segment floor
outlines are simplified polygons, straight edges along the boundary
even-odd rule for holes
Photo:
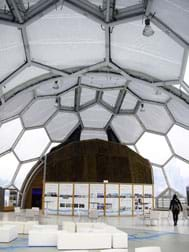
[[[162,251],[163,252],[189,252],[189,222],[180,220],[178,226],[174,227],[171,222],[165,221],[157,226],[153,226],[145,225],[141,219],[137,217],[101,217],[97,220],[104,222],[108,224],[113,225],[129,234],[129,252],[134,252],[135,247],[150,246],[160,246]],[[20,235],[18,239],[8,244],[2,243],[0,245],[0,251],[7,251],[22,252],[27,251],[34,252],[41,251],[50,252],[57,251],[57,249],[52,247],[38,248],[31,248],[27,246],[27,235]],[[39,220],[40,224],[56,224],[61,225],[62,221],[66,220],[66,221],[70,220],[83,222],[90,221],[87,217],[76,217],[54,216],[47,215],[49,216],[40,215]],[[12,213],[0,213],[0,220],[21,220],[26,219],[23,217],[17,217]]]

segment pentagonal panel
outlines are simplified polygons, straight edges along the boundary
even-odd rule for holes
[[[135,142],[143,132],[143,129],[138,121],[135,116],[131,115],[122,115],[120,116],[115,116],[111,123],[112,126],[116,134],[119,138],[121,142],[130,143],[135,143]]]
[[[84,130],[86,129],[82,130],[80,140],[84,140],[95,139],[108,140],[106,132],[103,130]]]
[[[178,79],[180,73],[181,65],[183,54],[183,48],[179,45],[162,31],[152,24],[151,23],[152,28],[155,32],[155,34],[149,38],[143,36],[142,32],[144,28],[144,24],[140,21],[128,22],[119,26],[115,26],[111,37],[111,55],[113,60],[119,65],[124,68],[131,69],[141,72],[162,80]],[[164,45],[169,45],[168,47]]]
[[[44,99],[39,99],[35,100],[32,104],[22,115],[23,120],[25,127],[28,127],[39,126],[43,125],[56,110],[55,102],[55,98],[46,98]]]
[[[75,101],[75,90],[71,90],[71,91],[65,93],[61,95],[61,106],[70,107],[74,107]]]
[[[187,104],[182,101],[180,101],[176,99],[171,99],[169,103],[167,104],[170,111],[174,117],[176,121],[182,124],[189,126],[189,106]]]
[[[157,105],[155,104],[143,103],[144,105],[143,109],[139,109],[137,113],[140,119],[144,125],[146,129],[158,132],[164,133],[168,132],[167,131],[173,123],[164,106]]]
[[[85,127],[100,128],[104,128],[107,123],[110,119],[112,114],[107,110],[99,105],[95,105],[91,107],[80,112],[81,118]]]
[[[0,107],[0,120],[8,119],[9,118],[16,115],[22,111],[25,107],[33,98],[33,93],[31,92],[25,92],[18,94],[12,98],[2,105]]]
[[[102,100],[106,103],[112,107],[114,107],[116,103],[118,97],[119,91],[120,90],[107,90],[109,91],[104,91],[103,93]]]
[[[22,164],[19,169],[18,173],[14,182],[14,185],[20,190],[27,176],[37,162],[35,160],[34,162],[30,162]]]
[[[151,101],[155,101],[163,103],[166,103],[169,99],[170,97],[166,94],[164,92],[160,92],[160,91],[156,89],[146,85],[142,85],[138,82],[137,81],[133,81],[129,83],[129,87],[136,95],[142,99]]]
[[[48,71],[32,66],[26,68],[17,75],[7,83],[3,86],[3,93],[6,93],[12,89],[30,80],[40,76],[44,74],[48,73]]]
[[[14,154],[12,152],[0,157],[0,186],[4,187],[8,185],[9,185],[17,168],[19,163]]]
[[[153,163],[160,164],[158,165],[163,165],[171,156],[172,154],[170,149],[164,136],[157,135],[145,132],[144,134],[137,143],[136,145],[141,155],[148,159]]]
[[[0,24],[0,34],[3,34],[3,36],[0,36],[1,53],[0,60],[0,81],[2,80],[11,73],[15,71],[18,67],[24,63],[25,59],[25,54],[23,45],[22,38],[20,30],[15,27]]]
[[[21,138],[15,148],[15,152],[21,161],[24,161],[40,157],[47,146],[49,142],[49,139],[47,135],[45,130],[43,128],[39,128],[39,129],[28,130],[24,132],[23,136]]]
[[[121,106],[121,110],[133,110],[135,107],[137,103],[137,98],[133,95],[131,93],[127,92],[125,96]]]
[[[23,129],[22,126],[21,122],[19,118],[13,120],[3,124],[0,127],[0,153],[2,153],[11,148],[12,146],[19,134],[22,130]]]
[[[151,167],[153,168],[153,172],[154,186],[154,192],[155,196],[157,196],[163,191],[167,188],[167,184],[163,173],[162,168],[160,168],[155,166]]]
[[[78,117],[77,115],[73,113],[63,112],[58,112],[54,118],[47,124],[46,128],[50,136],[52,141],[63,141],[73,130],[77,125],[79,121]]]
[[[173,157],[166,165],[164,168],[168,179],[171,187],[183,195],[186,196],[186,186],[188,186],[189,184],[189,164],[184,162],[181,160],[177,158]]]
[[[66,68],[80,66],[85,66],[93,64],[103,60],[105,53],[104,31],[102,30],[100,25],[92,21],[83,15],[73,11],[65,6],[62,9],[58,8],[49,13],[37,21],[28,26],[27,30],[31,53],[32,58],[36,61],[41,62],[47,65],[55,66],[57,68]]]
[[[73,78],[69,77],[68,78],[64,77],[65,78],[59,78],[47,81],[40,83],[40,85],[36,90],[36,94],[39,96],[51,95],[55,95],[63,92],[69,89],[77,84],[77,78],[71,77]]]
[[[181,156],[188,160],[189,160],[189,147],[188,149],[186,145],[189,141],[189,130],[187,130],[176,125],[174,125],[171,129],[169,133],[168,132],[168,137],[174,150],[176,154]]]
[[[80,101],[80,105],[86,104],[86,103],[94,101],[96,97],[96,90],[94,89],[86,88],[82,87]]]

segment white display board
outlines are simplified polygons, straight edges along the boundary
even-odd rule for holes
[[[144,185],[144,212],[149,212],[150,208],[151,210],[153,206],[153,189],[152,185]]]
[[[89,184],[74,184],[74,215],[78,216],[83,215],[88,215],[88,202],[89,188]]]
[[[104,200],[104,184],[97,183],[95,184],[90,184],[90,209],[92,209],[92,208],[97,210],[98,212],[98,216],[103,216],[104,214],[105,205],[103,204],[105,203]]]
[[[114,216],[112,215],[116,216],[119,215],[119,185],[117,184],[106,184],[106,216]]]
[[[59,214],[62,215],[72,215],[73,196],[73,184],[65,183],[60,183],[59,186]]]
[[[128,215],[132,215],[133,199],[132,189],[132,185],[126,184],[120,184],[120,214],[121,216]]]
[[[58,183],[46,183],[45,186],[45,190],[44,205],[45,213],[53,214],[57,214],[58,200]]]
[[[134,185],[134,215],[142,215],[143,213],[143,185]]]

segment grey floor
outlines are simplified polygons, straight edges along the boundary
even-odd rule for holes
[[[129,234],[129,252],[134,252],[135,247],[150,246],[160,246],[163,252],[189,252],[189,222],[180,220],[177,227],[175,227],[169,222],[164,221],[157,226],[150,226],[144,225],[143,221],[138,218],[130,217],[100,217],[98,221],[101,221],[111,225],[113,225]],[[50,252],[57,251],[57,249],[53,247],[37,248],[27,246],[27,235],[20,235],[18,239],[8,244],[0,243],[0,251],[13,251],[18,252],[29,251],[33,252],[42,251]],[[61,225],[62,221],[66,220],[70,220],[83,222],[90,221],[87,217],[82,217],[78,218],[59,216],[46,216],[40,215],[39,222],[43,224],[56,224]],[[0,213],[0,220],[25,220],[24,216],[20,217],[17,217],[12,213]]]

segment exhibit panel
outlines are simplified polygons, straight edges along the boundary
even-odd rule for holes
[[[104,214],[105,206],[104,189],[104,184],[97,183],[95,184],[90,184],[90,203],[89,205],[90,209],[96,209],[98,212],[98,216],[103,216]]]
[[[142,215],[143,213],[143,185],[134,185],[134,215]]]
[[[119,214],[119,185],[117,184],[106,184],[106,194],[105,201],[106,199],[105,210],[105,215],[108,216],[118,216]]]
[[[123,216],[128,215],[132,215],[133,213],[133,186],[128,184],[120,184],[120,213],[121,217],[123,214]]]
[[[58,212],[58,197],[59,191],[58,193],[59,188],[58,187],[58,183],[46,183],[45,186],[44,204],[45,213],[48,214],[57,214]]]
[[[144,207],[144,212],[149,212],[153,207],[153,189],[152,185],[144,185],[144,203],[143,201]]]
[[[77,216],[84,215],[88,215],[88,208],[89,200],[88,202],[89,190],[89,184],[83,183],[84,184],[78,183],[80,184],[74,184],[74,215]]]
[[[59,186],[59,202],[58,200],[59,206],[58,213],[61,215],[71,215],[73,214],[72,210],[73,202],[73,184],[67,183],[60,183]]]

